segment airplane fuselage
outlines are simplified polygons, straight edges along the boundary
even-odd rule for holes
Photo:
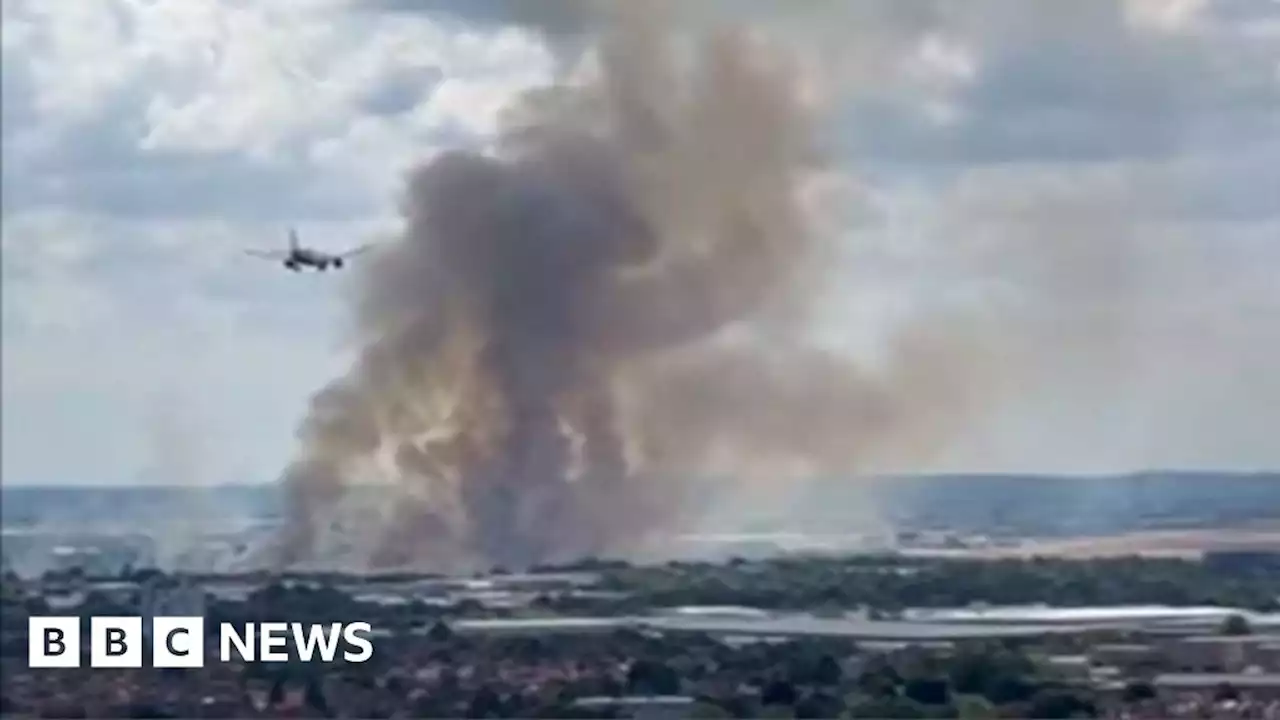
[[[330,267],[343,268],[343,259],[338,256],[332,255],[307,248],[293,248],[283,263],[286,268],[295,271],[308,267],[323,271]]]

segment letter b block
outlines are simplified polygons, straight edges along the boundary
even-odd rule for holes
[[[32,668],[72,668],[79,667],[81,658],[80,637],[80,617],[29,617],[28,625],[29,643],[29,656],[28,665]]]
[[[142,630],[142,619],[138,617],[92,617],[91,622],[90,645],[90,667],[135,668],[142,667],[142,645],[144,637]]]

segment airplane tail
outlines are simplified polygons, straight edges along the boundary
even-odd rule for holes
[[[288,235],[289,249],[291,252],[296,251],[299,247],[299,242],[297,232],[295,228],[290,228]]]

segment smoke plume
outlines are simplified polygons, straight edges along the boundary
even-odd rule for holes
[[[161,569],[197,571],[207,568],[190,566],[191,561],[203,559],[206,545],[217,532],[225,529],[224,522],[211,516],[210,510],[218,504],[210,469],[214,456],[208,445],[209,430],[207,420],[194,401],[176,391],[161,391],[155,399],[146,423],[146,436],[149,462],[142,472],[144,483],[164,486],[174,491],[169,500],[152,509],[147,534],[154,546],[155,556],[149,560]]]
[[[896,344],[887,371],[864,367],[807,337],[835,238],[814,223],[810,201],[822,176],[812,132],[814,119],[796,69],[784,54],[743,32],[717,27],[697,39],[678,37],[648,3],[644,12],[621,10],[603,33],[590,79],[534,91],[512,107],[495,153],[445,152],[413,172],[407,183],[404,236],[371,262],[357,308],[364,350],[353,369],[317,395],[300,431],[301,453],[285,475],[292,508],[278,561],[285,565],[334,557],[336,541],[362,565],[444,568],[498,564],[515,567],[588,555],[628,553],[676,522],[690,478],[733,477],[737,492],[757,492],[815,472],[853,472],[871,458],[931,450],[971,407],[969,379],[977,356],[968,352],[968,333],[910,332]],[[346,501],[360,495],[382,498],[382,509],[351,521]]]

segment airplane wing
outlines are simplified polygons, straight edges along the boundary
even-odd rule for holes
[[[273,250],[266,250],[246,249],[245,253],[252,256],[264,259],[275,260],[281,260],[286,259],[289,255],[288,251]]]
[[[376,247],[377,243],[369,243],[339,254],[337,256],[345,259],[356,255],[362,254]]]

